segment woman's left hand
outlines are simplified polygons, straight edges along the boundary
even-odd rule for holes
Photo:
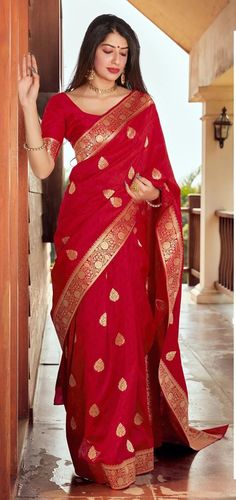
[[[125,185],[127,193],[129,194],[131,198],[138,202],[147,201],[151,201],[149,202],[156,200],[160,195],[160,190],[154,187],[152,183],[147,178],[143,177],[138,174],[137,173],[130,187],[125,181]]]

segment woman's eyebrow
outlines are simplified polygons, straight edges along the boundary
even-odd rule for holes
[[[128,46],[126,47],[115,46],[111,44],[105,43],[103,43],[102,46],[106,46],[105,45],[113,48],[128,49]]]

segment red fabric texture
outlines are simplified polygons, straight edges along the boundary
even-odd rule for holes
[[[103,124],[107,117],[118,121],[131,102],[134,109],[109,140],[73,168],[61,207],[55,236],[56,260],[52,273],[53,289],[53,304],[52,315],[62,346],[63,352],[56,385],[55,404],[64,404],[67,412],[67,439],[76,473],[98,482],[106,482],[113,488],[126,487],[135,480],[135,475],[154,468],[149,452],[165,441],[183,444],[197,450],[222,437],[227,427],[205,431],[197,431],[189,426],[187,416],[187,392],[178,343],[178,333],[183,259],[181,226],[180,191],[173,174],[156,108],[151,99],[143,105],[144,94],[134,91],[101,117],[82,112],[64,93],[55,96],[48,105],[42,124],[44,136],[51,137],[61,142],[65,136],[76,147],[76,140],[88,131],[93,133],[93,126]],[[82,264],[93,246],[98,247],[96,259],[99,259],[99,240],[109,227],[115,228],[117,241],[121,238],[117,222],[126,209],[128,215],[135,204],[134,226],[112,257],[107,256],[108,262],[100,274],[81,295],[78,289],[78,304],[69,322],[65,314],[66,335],[62,336],[57,318],[60,307],[75,301],[76,289],[72,287],[72,278],[77,275],[82,281],[83,269]],[[139,173],[147,178],[161,190],[161,208],[149,208],[145,202],[138,204],[131,202],[124,183],[132,184],[132,172]],[[139,457],[145,455],[142,465]],[[60,113],[58,119],[55,110]]]

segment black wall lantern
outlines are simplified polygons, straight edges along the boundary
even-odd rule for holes
[[[228,137],[229,129],[232,124],[229,119],[228,115],[226,113],[227,109],[224,106],[220,115],[214,122],[214,128],[215,140],[219,141],[220,148],[223,148],[225,139],[229,138]]]

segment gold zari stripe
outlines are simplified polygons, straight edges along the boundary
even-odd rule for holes
[[[53,138],[47,137],[43,138],[43,139],[46,145],[46,150],[54,160],[55,160],[58,154],[59,150],[61,146],[61,143],[57,140]]]
[[[182,269],[183,251],[181,230],[178,223],[174,209],[171,205],[166,210],[158,223],[156,234],[159,242],[162,259],[166,276],[167,289],[169,305],[169,324],[173,323],[173,310],[178,291],[180,284]]]
[[[110,485],[114,489],[118,489],[125,488],[132,484],[135,480],[136,475],[143,474],[152,471],[154,467],[154,452],[152,448],[151,449],[136,451],[135,456],[131,458],[126,460],[120,464],[116,465],[110,465],[102,464],[102,467]]]
[[[133,91],[128,97],[124,99],[116,106],[100,119],[74,143],[74,147],[76,158],[78,163],[91,157],[95,154],[117,135],[120,130],[126,125],[129,120],[138,114],[151,104],[154,103],[148,94],[144,94],[140,97],[140,91]]]
[[[53,319],[56,330],[60,339],[61,344],[63,344],[70,322],[80,302],[85,294],[109,264],[123,245],[131,232],[135,224],[135,216],[139,206],[131,200],[126,207],[97,240],[84,256],[72,274],[58,302],[53,315]]]
[[[220,436],[218,435],[210,434],[201,430],[199,430],[189,426],[188,415],[188,400],[185,392],[172,375],[163,361],[161,359],[159,367],[159,377],[160,385],[166,400],[176,418],[186,437],[188,441],[191,448],[195,450],[199,450],[208,445],[216,441]]]

